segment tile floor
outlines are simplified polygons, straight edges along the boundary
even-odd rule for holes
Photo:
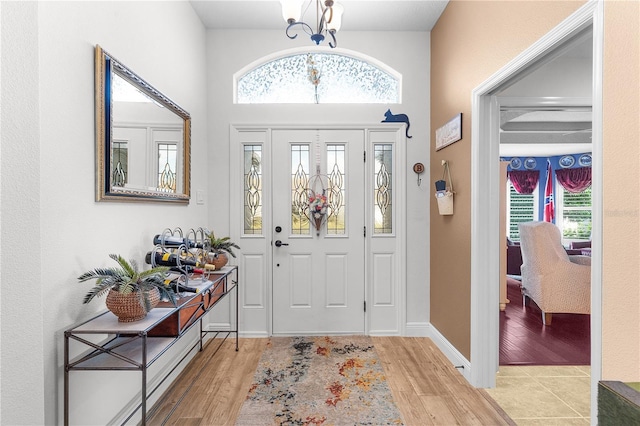
[[[590,425],[590,366],[501,366],[496,379],[496,388],[486,390],[489,394],[512,419],[518,426]]]

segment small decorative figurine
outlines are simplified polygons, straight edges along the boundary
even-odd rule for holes
[[[408,133],[410,126],[409,117],[405,114],[392,114],[389,108],[385,113],[385,120],[381,121],[382,122],[402,122],[406,123],[407,127],[406,128],[406,137],[409,138],[413,138]]]

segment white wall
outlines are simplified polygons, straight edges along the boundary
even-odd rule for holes
[[[428,184],[428,170],[422,175],[423,183],[420,187],[411,166],[417,162],[429,164],[429,104],[430,34],[426,32],[339,32],[338,47],[362,53],[383,62],[403,75],[402,105],[375,104],[365,105],[292,104],[286,105],[233,105],[233,74],[256,60],[280,51],[307,45],[312,52],[315,45],[302,33],[295,41],[285,37],[284,26],[282,31],[208,30],[207,35],[207,55],[209,124],[210,162],[213,172],[210,176],[209,198],[218,200],[219,209],[214,208],[211,224],[219,235],[233,235],[234,230],[229,230],[229,212],[225,206],[229,200],[229,186],[223,182],[229,177],[229,124],[305,124],[378,123],[384,119],[384,113],[389,107],[393,113],[406,113],[411,121],[410,135],[414,137],[407,140],[407,163],[404,171],[407,175],[407,290],[407,334],[426,334],[429,317],[429,253],[428,204],[433,192]]]
[[[95,266],[109,266],[108,253],[118,253],[143,263],[144,255],[150,248],[152,237],[166,227],[189,227],[208,226],[209,205],[192,202],[187,206],[146,203],[95,203],[94,92],[94,47],[97,43],[190,113],[192,118],[192,193],[206,188],[208,172],[205,84],[205,31],[188,2],[47,2],[2,2],[2,154],[1,231],[2,283],[12,283],[12,291],[2,293],[2,424],[57,424],[62,417],[63,330],[105,308],[103,300],[83,306],[82,298],[93,283],[77,284],[77,276]],[[118,413],[118,395],[127,400],[140,385],[139,373],[104,374],[90,378],[76,372],[72,380],[72,424],[105,424]]]
[[[2,91],[0,95],[2,106],[1,124],[3,131],[0,146],[0,159],[3,174],[0,192],[2,208],[0,246],[2,295],[1,362],[2,367],[1,390],[2,424],[44,423],[43,399],[45,394],[44,385],[43,309],[41,257],[40,225],[39,221],[40,209],[39,167],[40,163],[38,94],[38,50],[37,7],[36,3],[26,2],[21,4],[2,2],[0,20],[2,41],[1,62]],[[51,390],[56,391],[53,383]]]
[[[0,316],[2,340],[1,424],[56,424],[62,419],[63,330],[105,308],[102,301],[82,305],[82,298],[92,283],[77,284],[77,276],[93,267],[109,265],[108,253],[116,253],[142,260],[154,235],[166,227],[208,227],[223,235],[228,229],[229,123],[379,123],[389,105],[321,105],[257,106],[232,104],[232,74],[247,64],[271,52],[311,44],[308,40],[289,41],[283,31],[261,32],[210,31],[206,33],[188,2],[65,2],[1,2],[2,145],[0,149],[1,187],[0,244],[2,295]],[[204,204],[95,203],[93,48],[98,44],[192,114],[192,196],[200,189],[207,193]],[[429,319],[428,206],[432,191],[425,171],[421,187],[411,169],[415,162],[429,163],[429,33],[347,33],[339,34],[339,45],[377,58],[404,74],[403,105],[390,106],[393,112],[409,114],[413,138],[407,141],[407,281],[407,333],[424,333]],[[72,424],[104,424],[118,414],[118,403],[128,400],[140,384],[136,373],[79,376],[73,377]]]

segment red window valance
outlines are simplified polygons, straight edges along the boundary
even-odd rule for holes
[[[556,180],[568,191],[574,193],[578,193],[582,192],[590,186],[592,181],[592,169],[589,167],[581,167],[583,168],[563,169],[556,170]]]
[[[516,191],[521,194],[532,194],[537,186],[539,179],[539,171],[535,170],[531,170],[521,171],[513,170],[508,172],[508,177]]]

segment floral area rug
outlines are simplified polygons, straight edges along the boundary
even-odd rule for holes
[[[369,337],[365,336],[310,337],[277,337],[271,338],[259,362],[252,386],[238,416],[237,425],[403,425],[402,417],[393,400],[382,366]]]

